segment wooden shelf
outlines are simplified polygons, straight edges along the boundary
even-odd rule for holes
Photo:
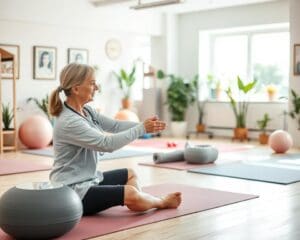
[[[16,130],[17,132],[16,125],[17,127],[16,120],[16,72],[16,68],[15,55],[7,51],[2,48],[0,48],[0,72],[2,68],[1,63],[7,61],[11,61],[13,69],[12,70],[12,97],[13,115],[13,119],[12,130],[3,130],[2,113],[3,109],[2,108],[2,89],[1,72],[0,75],[0,127],[0,154],[1,154],[6,150],[16,151],[17,149],[17,137]],[[11,138],[6,135],[13,135],[13,140],[11,144],[11,145],[4,146],[5,137],[6,138]],[[6,92],[9,89],[5,89]]]
[[[3,150],[16,150],[16,146],[3,146]]]
[[[15,134],[16,131],[14,130],[4,130],[3,129],[2,134],[5,135]]]

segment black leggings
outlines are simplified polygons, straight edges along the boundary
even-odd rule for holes
[[[97,185],[90,188],[82,200],[83,206],[83,215],[92,215],[111,207],[120,205],[124,205],[124,186],[128,180],[128,171],[125,167],[124,169],[120,169],[109,171],[103,172],[104,180]]]

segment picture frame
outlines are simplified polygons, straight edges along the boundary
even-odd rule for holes
[[[300,44],[294,44],[294,64],[293,62],[294,75],[299,76],[300,74]]]
[[[48,80],[52,80],[56,79],[57,58],[57,52],[56,47],[40,46],[34,46],[33,49],[34,62],[33,63],[33,78],[35,79]]]
[[[13,54],[14,54],[15,60],[15,67],[16,79],[19,79],[20,77],[20,49],[19,45],[5,44],[0,44],[0,48],[1,48]],[[13,73],[12,71],[13,67],[13,61],[6,61],[1,63],[1,73],[2,79],[13,79]]]
[[[68,64],[71,63],[88,64],[89,58],[89,51],[87,49],[77,48],[68,48]]]

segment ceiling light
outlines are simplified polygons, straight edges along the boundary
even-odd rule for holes
[[[182,3],[184,1],[182,0],[166,0],[156,1],[145,3],[141,3],[141,0],[139,0],[137,5],[136,5],[129,8],[134,9],[136,10],[148,8],[159,7],[167,5]]]

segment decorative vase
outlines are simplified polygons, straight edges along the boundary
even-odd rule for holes
[[[171,124],[171,132],[173,137],[186,137],[187,129],[187,122],[183,121],[172,121]]]
[[[235,128],[234,131],[234,138],[232,139],[236,139],[241,141],[249,139],[248,138],[248,129],[246,128]]]

